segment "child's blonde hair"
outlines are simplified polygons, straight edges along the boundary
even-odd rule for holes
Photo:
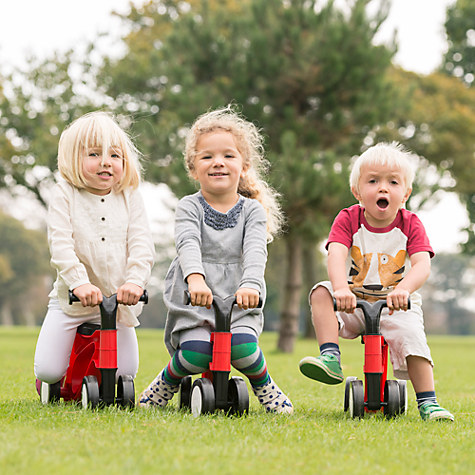
[[[365,165],[373,165],[377,164],[394,168],[400,169],[404,177],[406,191],[412,188],[415,172],[412,162],[414,155],[408,151],[398,142],[386,143],[382,142],[369,148],[356,159],[353,165],[350,176],[350,184],[351,188],[359,191],[359,181],[361,174],[361,168]]]
[[[252,123],[246,120],[230,106],[203,114],[198,117],[191,127],[186,140],[184,158],[189,177],[193,178],[194,165],[197,149],[197,142],[201,135],[218,130],[230,132],[234,137],[239,151],[243,158],[243,164],[246,174],[239,180],[238,193],[246,197],[258,200],[263,206],[267,214],[267,226],[268,242],[272,241],[273,237],[279,233],[283,222],[283,215],[277,199],[279,194],[260,177],[267,171],[269,164],[264,155],[263,138],[258,128]]]
[[[87,187],[83,172],[82,161],[91,148],[101,148],[103,158],[107,155],[111,148],[120,151],[123,161],[123,176],[114,189],[117,193],[127,188],[137,188],[140,182],[141,168],[139,159],[140,155],[129,136],[118,124],[111,114],[100,111],[96,111],[84,115],[72,122],[61,134],[58,147],[58,169],[62,176],[71,184],[79,189],[83,189]]]

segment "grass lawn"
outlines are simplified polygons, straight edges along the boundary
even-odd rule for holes
[[[292,417],[265,414],[252,393],[249,417],[234,418],[216,414],[195,419],[189,414],[178,411],[175,399],[164,411],[144,410],[125,411],[114,408],[87,412],[72,404],[41,406],[34,387],[33,360],[38,328],[0,327],[0,470],[2,474],[94,474],[98,473],[157,474],[168,473],[267,474],[373,473],[396,474],[475,474],[475,337],[429,337],[434,362],[438,401],[455,415],[455,423],[423,423],[418,415],[412,387],[409,383],[409,409],[406,416],[388,421],[379,415],[357,420],[350,420],[343,410],[344,385],[326,386],[302,377],[298,369],[298,361],[304,356],[316,353],[316,342],[299,339],[292,355],[275,352],[277,334],[265,333],[260,339],[272,377],[292,400],[296,411]],[[161,331],[138,329],[141,363],[135,382],[137,395],[168,360]],[[344,375],[362,377],[363,348],[358,341],[341,340]]]

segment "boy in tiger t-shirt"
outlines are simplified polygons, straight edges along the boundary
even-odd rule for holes
[[[370,148],[356,159],[350,177],[351,191],[359,203],[341,211],[333,223],[327,244],[329,281],[320,282],[313,287],[309,297],[312,313],[312,318],[320,350],[319,357],[308,356],[300,361],[300,371],[307,377],[328,384],[337,384],[343,382],[338,337],[354,339],[364,332],[365,324],[362,311],[356,307],[356,298],[372,301],[386,298],[388,308],[383,310],[380,323],[381,332],[388,344],[395,377],[402,379],[410,379],[415,390],[419,411],[423,420],[454,420],[453,415],[438,405],[434,387],[433,364],[424,329],[421,297],[416,291],[425,283],[430,273],[430,260],[434,254],[422,223],[416,215],[403,208],[411,193],[414,171],[411,165],[411,155],[398,144],[381,143]],[[333,297],[336,301],[337,312],[333,311]],[[410,296],[412,309],[407,310]]]

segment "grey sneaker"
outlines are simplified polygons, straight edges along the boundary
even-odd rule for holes
[[[419,410],[422,420],[427,421],[441,420],[450,421],[454,421],[454,416],[450,412],[445,409],[441,407],[436,403],[430,403],[428,402],[421,404]]]
[[[163,369],[144,391],[139,396],[137,405],[140,407],[165,407],[179,389],[181,385],[169,385],[163,378]]]
[[[293,414],[293,407],[291,402],[288,398],[273,381],[269,376],[269,381],[262,386],[252,387],[254,393],[257,397],[259,401],[265,408],[267,412],[283,414]]]
[[[321,355],[317,357],[306,357],[301,360],[299,364],[300,371],[306,376],[312,379],[319,381],[323,383],[332,385],[341,383],[344,379],[342,370],[338,358],[334,355]]]

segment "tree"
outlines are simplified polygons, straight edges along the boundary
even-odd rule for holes
[[[447,74],[454,76],[473,91],[474,80],[475,76],[475,4],[469,0],[459,0],[454,4],[447,9],[447,17],[445,25],[449,46],[448,50],[442,63],[441,70]],[[468,234],[468,239],[464,246],[465,253],[475,255],[475,211],[475,190],[471,189],[463,192],[462,198],[466,204],[470,222],[471,223],[467,230]],[[473,158],[475,145],[471,139],[472,145],[471,152]],[[473,134],[473,121],[467,126],[472,126],[471,130]],[[471,104],[471,110],[473,113],[473,100]]]
[[[47,245],[44,233],[40,231],[28,230],[18,221],[0,212],[0,311],[3,323],[14,321],[12,314],[13,309],[20,307],[25,309],[28,299],[24,299],[31,287],[49,273],[49,257]]]
[[[212,2],[152,1],[140,11],[134,10],[125,20],[133,24],[132,32],[124,40],[128,48],[127,54],[118,61],[107,60],[100,82],[107,83],[107,92],[119,111],[136,110],[135,126],[142,147],[151,158],[147,173],[148,179],[166,182],[178,197],[192,190],[182,164],[182,150],[185,125],[210,108],[233,102],[242,106],[243,115],[263,128],[267,136],[268,156],[272,165],[268,179],[282,193],[282,204],[288,220],[286,234],[287,264],[279,346],[280,350],[291,351],[297,331],[302,281],[302,253],[305,242],[318,242],[327,234],[330,223],[339,209],[349,203],[350,195],[347,184],[349,158],[360,150],[363,139],[372,127],[388,119],[391,91],[386,75],[395,48],[373,45],[373,38],[387,13],[388,1],[379,2],[379,10],[370,18],[367,12],[368,0],[357,0],[345,11],[340,10],[330,1],[321,8],[318,1],[253,0]]]

